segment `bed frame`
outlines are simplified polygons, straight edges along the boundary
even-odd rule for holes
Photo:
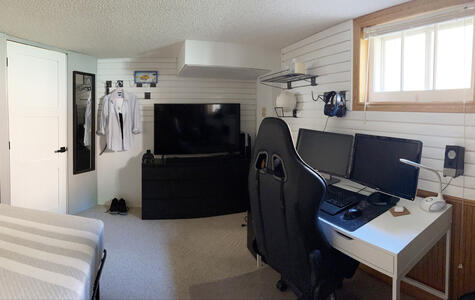
[[[107,251],[105,248],[103,251],[103,255],[101,259],[101,263],[98,270],[94,284],[93,289],[92,300],[100,300],[100,281],[102,270],[106,260],[107,255]]]

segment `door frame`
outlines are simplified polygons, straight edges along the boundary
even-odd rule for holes
[[[29,41],[2,33],[0,33],[0,203],[10,205],[11,203],[10,157],[9,140],[9,115],[8,94],[7,85],[8,87],[7,68],[6,62],[8,57],[7,48],[7,41],[14,42],[62,53],[66,55],[66,105],[68,113],[70,104],[67,97],[69,90],[69,85],[67,84],[68,68],[68,51],[49,46],[39,43]],[[69,164],[67,159],[66,168],[66,208],[66,214],[69,210]],[[69,124],[69,114],[66,112],[66,123]],[[68,136],[65,142],[68,143]],[[69,131],[67,131],[67,136],[69,135]]]
[[[0,33],[0,202],[4,204],[11,204],[10,193],[10,166],[9,143],[9,112],[7,92],[7,70],[6,66],[7,50],[7,38],[5,34]]]

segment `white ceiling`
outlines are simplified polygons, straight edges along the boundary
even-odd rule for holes
[[[331,26],[352,18],[406,1],[402,0],[241,0],[79,0],[0,0],[0,31],[20,38],[99,57],[131,57],[156,54],[159,50],[187,39],[218,41],[251,44],[267,48],[279,49]]]

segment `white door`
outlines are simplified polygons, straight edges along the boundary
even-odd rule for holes
[[[54,152],[67,145],[67,103],[66,54],[12,42],[7,42],[8,69],[8,93],[9,115],[10,156],[11,192],[11,204],[15,206],[57,212],[66,213],[67,185],[67,153]]]

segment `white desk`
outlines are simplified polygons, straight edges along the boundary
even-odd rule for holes
[[[410,211],[409,215],[395,217],[388,211],[353,232],[347,231],[319,217],[322,229],[329,242],[333,247],[366,265],[387,275],[392,278],[392,300],[400,300],[400,282],[403,280],[442,299],[448,299],[448,290],[450,265],[450,242],[452,215],[452,207],[449,203],[442,212],[425,212],[419,208],[419,202],[423,198],[418,198],[414,201],[401,199],[397,205],[404,206]],[[445,294],[405,276],[417,263],[446,233],[446,259]],[[335,185],[352,191],[358,191],[362,186],[347,180],[343,180]],[[366,189],[360,193],[368,195],[372,189]]]

